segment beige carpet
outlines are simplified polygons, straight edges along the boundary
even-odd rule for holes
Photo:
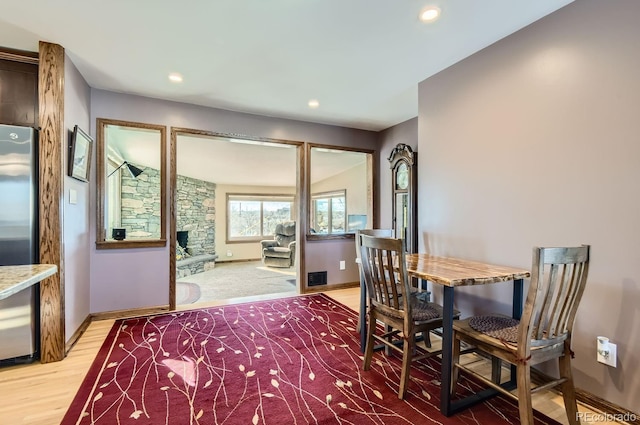
[[[251,261],[249,262],[225,263],[216,263],[215,268],[205,272],[180,278],[176,284],[178,294],[184,283],[197,284],[200,290],[200,296],[197,300],[181,298],[185,301],[182,304],[196,303],[269,294],[282,294],[286,296],[294,295],[298,293],[297,289],[295,268],[284,269],[265,267],[261,261]],[[177,304],[181,305],[181,299],[177,299]]]

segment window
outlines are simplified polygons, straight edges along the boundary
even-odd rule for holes
[[[294,196],[288,195],[259,195],[237,194],[227,194],[227,241],[243,242],[248,241],[258,241],[274,235],[276,225],[283,222],[292,220]]]
[[[315,233],[324,234],[328,234],[345,233],[346,201],[346,190],[335,191],[315,194],[312,194],[312,218],[311,227]]]

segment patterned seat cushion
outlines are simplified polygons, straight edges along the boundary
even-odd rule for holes
[[[412,303],[412,311],[413,319],[418,322],[431,320],[439,318],[442,318],[442,309],[439,305],[434,303],[421,301],[415,298]]]
[[[413,319],[416,322],[422,322],[440,318],[442,318],[443,312],[442,306],[438,304],[426,301],[421,293],[413,292],[411,295],[411,304]],[[403,318],[402,311],[397,312],[399,313],[393,312],[388,315],[397,318]],[[454,310],[454,316],[459,317],[459,312]]]
[[[500,340],[512,343],[517,343],[518,339],[518,334],[519,320],[508,317],[484,315],[471,317],[468,322],[470,327],[475,330]]]

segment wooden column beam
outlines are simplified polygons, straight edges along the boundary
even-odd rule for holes
[[[44,264],[54,264],[58,266],[58,273],[40,282],[40,356],[42,364],[61,360],[65,357],[64,294],[63,237],[63,222],[62,217],[63,198],[64,160],[63,149],[66,145],[64,131],[64,48],[59,45],[40,41],[39,49],[39,190],[40,262]]]

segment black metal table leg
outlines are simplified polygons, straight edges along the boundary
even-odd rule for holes
[[[463,399],[452,402],[450,398],[451,377],[452,365],[452,348],[453,300],[454,302],[453,292],[454,288],[445,286],[444,291],[443,317],[442,358],[441,401],[441,413],[446,416],[450,416],[455,413],[499,394],[496,390],[489,388],[467,397]],[[512,317],[520,319],[523,307],[523,279],[516,279],[513,283],[513,298]],[[515,388],[516,382],[516,373],[515,366],[512,366],[510,381],[502,385],[503,388],[510,389]]]
[[[513,283],[514,287],[513,288],[513,298],[512,317],[519,320],[521,316],[523,308],[523,279],[516,279]]]
[[[515,279],[513,282],[513,290],[512,313],[512,317],[519,320],[521,318],[523,307],[523,279]],[[514,365],[510,365],[510,377],[509,384],[516,386],[516,377],[517,367]]]
[[[367,294],[366,293],[366,285],[364,284],[362,274],[360,277],[360,307],[359,316],[360,332],[360,336],[361,352],[364,353],[365,351],[367,336],[366,311]]]
[[[452,354],[453,316],[454,294],[454,287],[444,286],[443,313],[442,342],[441,396],[441,402],[440,411],[446,416],[450,416],[451,412],[450,390],[451,386]]]

